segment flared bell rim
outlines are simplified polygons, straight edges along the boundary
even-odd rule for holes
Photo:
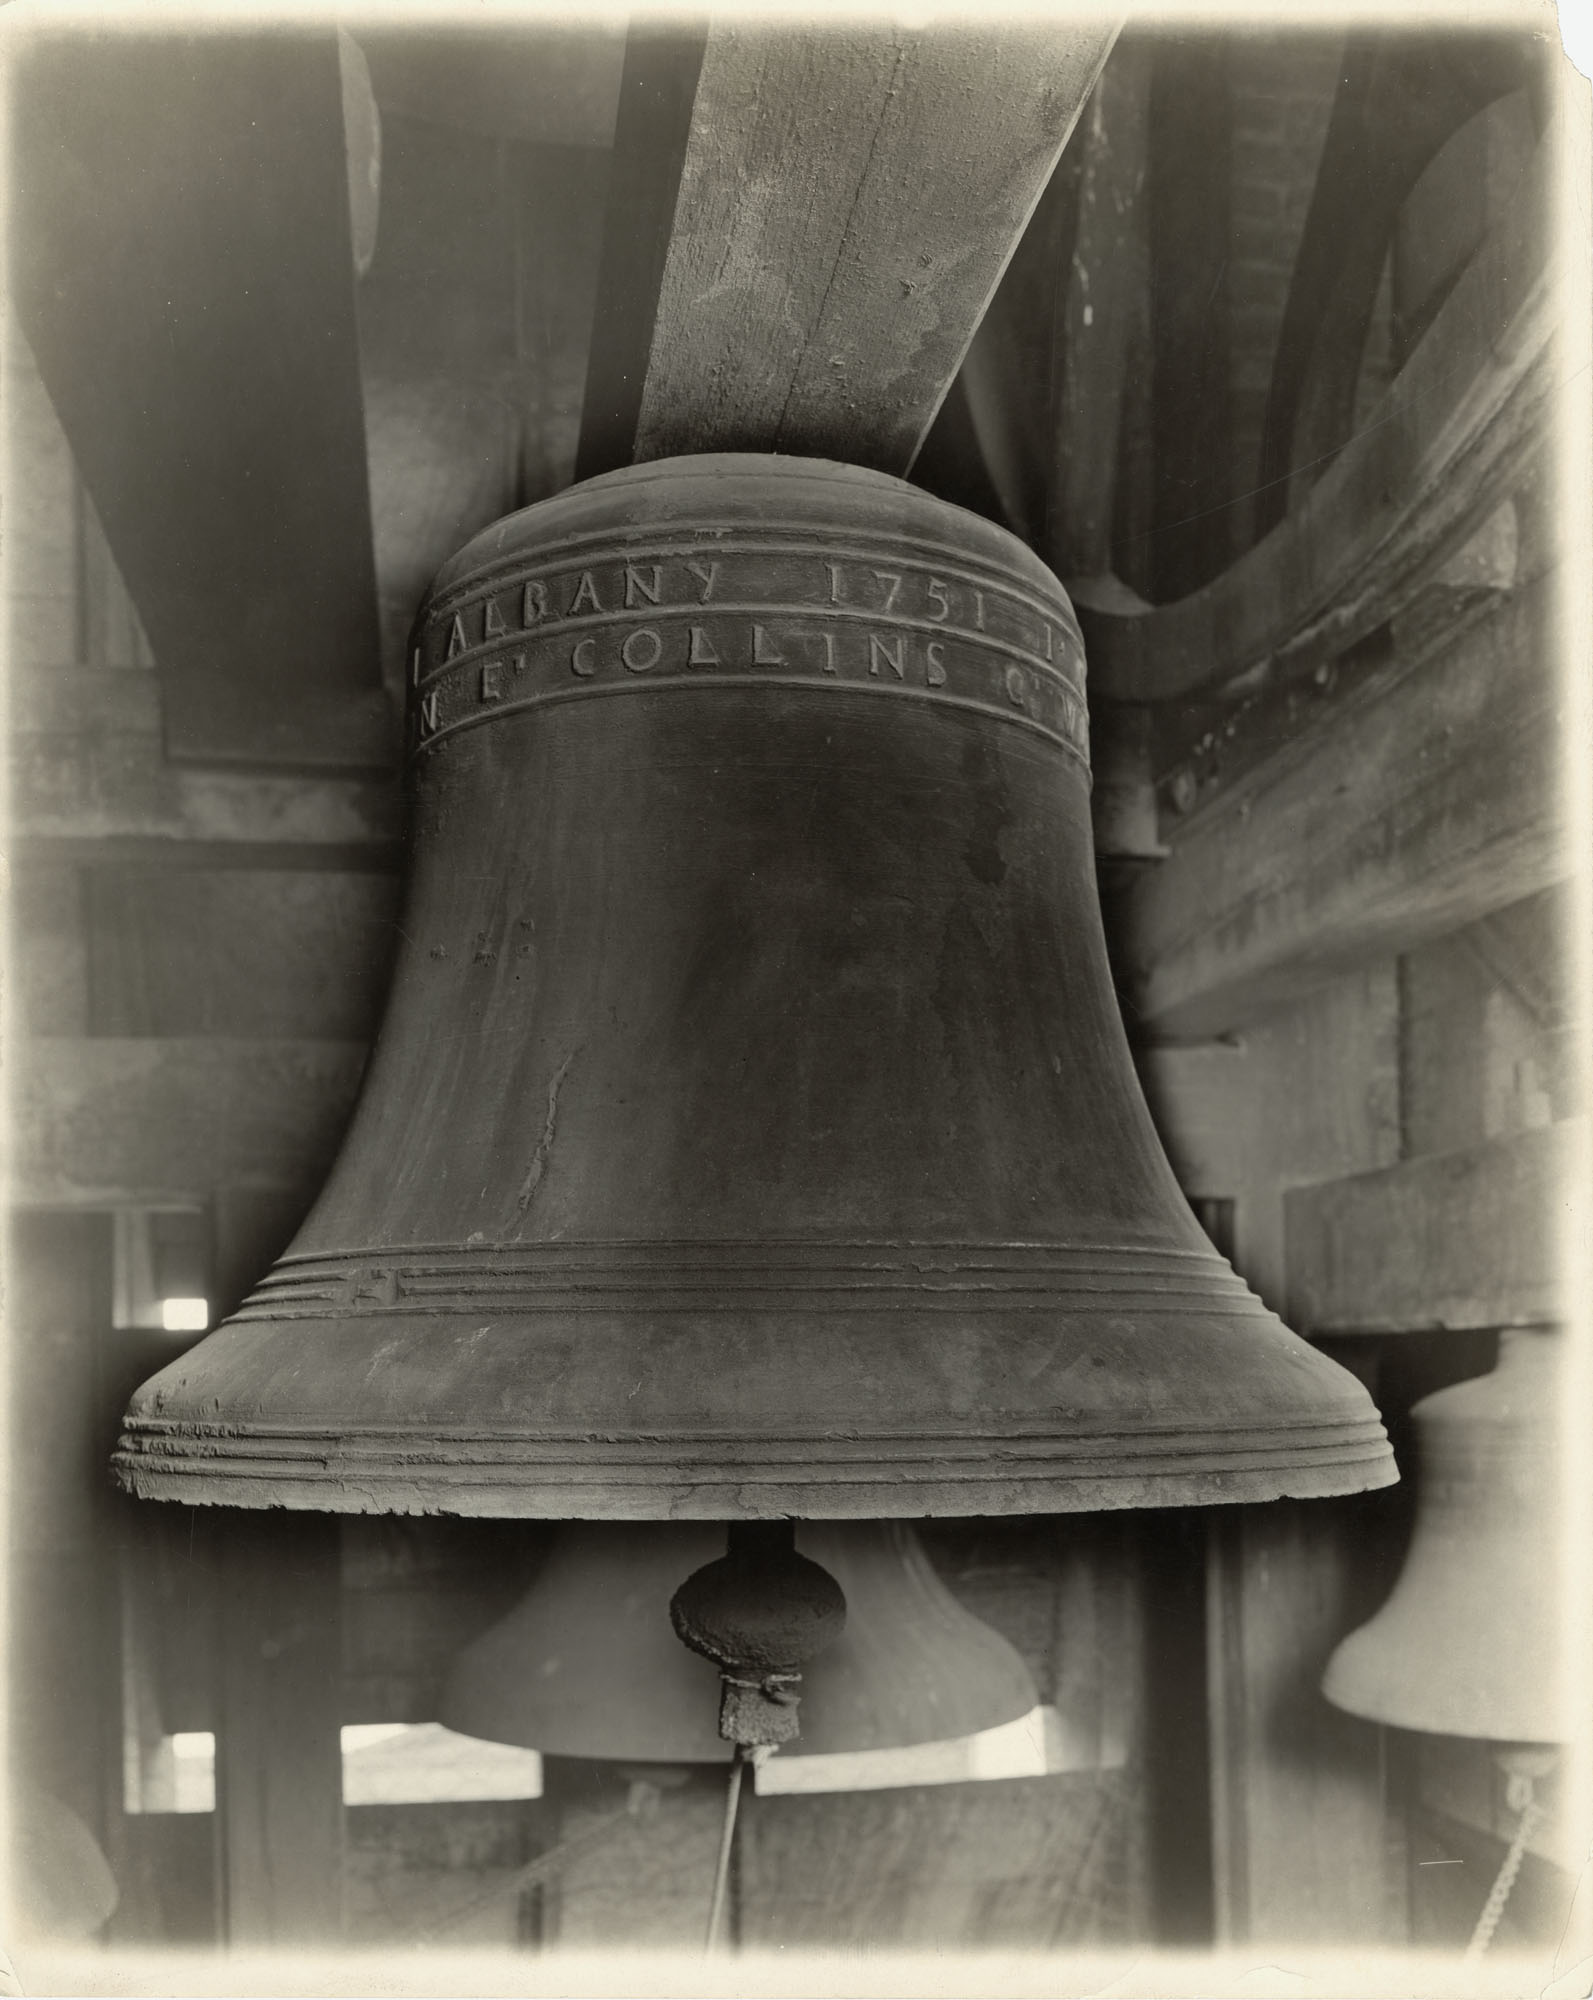
[[[1550,1633],[1537,1644],[1524,1633],[1516,1635],[1522,1663],[1478,1659],[1464,1672],[1451,1657],[1446,1678],[1431,1673],[1433,1624],[1391,1604],[1383,1613],[1343,1640],[1330,1658],[1321,1683],[1322,1693],[1335,1707],[1372,1722],[1417,1732],[1499,1743],[1560,1743],[1574,1740],[1578,1730],[1570,1700],[1559,1698],[1553,1675],[1525,1670],[1523,1663],[1554,1656],[1558,1639]]]
[[[230,1323],[142,1387],[129,1410],[115,1471],[123,1488],[144,1496],[204,1503],[548,1519],[870,1519],[1085,1511],[1334,1495],[1389,1484],[1397,1477],[1383,1427],[1362,1386],[1281,1326],[1235,1279],[1227,1308],[1172,1299],[1156,1314],[978,1310],[926,1325],[922,1314],[774,1312],[737,1316],[735,1367],[728,1367],[723,1324],[657,1313],[486,1320],[389,1315]],[[1169,1409],[1170,1383],[1184,1384],[1180,1407]]]

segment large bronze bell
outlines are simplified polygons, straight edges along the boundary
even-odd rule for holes
[[[509,1613],[457,1656],[444,1689],[439,1718],[452,1730],[558,1755],[654,1764],[723,1762],[733,1751],[715,1729],[717,1672],[678,1642],[670,1628],[669,1597],[686,1574],[720,1554],[724,1536],[709,1524],[573,1523],[560,1529],[537,1580]],[[802,1676],[800,1736],[782,1756],[869,1752],[965,1737],[1030,1714],[1040,1702],[1033,1678],[1013,1646],[962,1606],[936,1575],[917,1537],[905,1523],[814,1523],[799,1530],[798,1546],[837,1580],[848,1603],[845,1629]]]
[[[1341,1643],[1328,1663],[1322,1690],[1337,1706],[1367,1718],[1415,1730],[1505,1742],[1567,1742],[1582,1734],[1576,1692],[1585,1659],[1587,1612],[1568,1588],[1567,1498],[1560,1438],[1566,1387],[1562,1336],[1519,1330],[1503,1334],[1495,1371],[1430,1394],[1411,1411],[1417,1434],[1417,1511],[1407,1556],[1391,1596],[1375,1616]]]
[[[818,461],[723,455],[654,463],[590,481],[483,532],[442,570],[420,616],[415,644],[413,857],[399,971],[359,1105],[331,1180],[291,1248],[236,1315],[134,1397],[116,1464],[131,1491],[187,1502],[608,1520],[995,1514],[1338,1494],[1394,1479],[1383,1427],[1356,1380],[1287,1331],[1210,1248],[1170,1173],[1137,1086],[1109,980],[1093,880],[1083,650],[1070,603],[1046,567],[1007,533],[889,477]]]

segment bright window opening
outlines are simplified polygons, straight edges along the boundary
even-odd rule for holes
[[[542,1761],[538,1752],[482,1741],[431,1723],[345,1725],[341,1731],[343,1798],[346,1805],[530,1799],[543,1795]],[[213,1812],[216,1804],[215,1737],[210,1731],[189,1731],[165,1735],[144,1750],[130,1779],[125,1810],[131,1813]]]

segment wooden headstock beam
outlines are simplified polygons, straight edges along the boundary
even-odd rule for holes
[[[579,469],[692,452],[736,449],[821,455],[904,474],[909,468],[1116,35],[1115,16],[922,28],[715,21],[706,33],[674,199],[665,201],[655,178],[646,209],[671,215],[656,295],[641,280],[656,261],[637,240],[637,207],[618,198],[611,207]],[[644,350],[636,329],[650,321],[633,438],[625,455],[611,419],[637,385],[613,379],[621,357]],[[658,100],[622,87],[614,187],[622,188],[630,133],[658,114]],[[631,255],[609,254],[623,234]]]

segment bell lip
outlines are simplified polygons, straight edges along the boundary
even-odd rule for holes
[[[767,1467],[704,1464],[660,1478],[617,1459],[585,1462],[566,1476],[524,1478],[529,1467],[443,1466],[436,1463],[436,1439],[429,1440],[430,1465],[358,1466],[340,1460],[329,1436],[312,1457],[287,1460],[228,1452],[238,1435],[186,1426],[180,1449],[164,1449],[131,1425],[112,1461],[116,1483],[134,1497],[183,1503],[308,1511],[592,1521],[868,1520],[1014,1516],[1245,1503],[1345,1495],[1393,1485],[1399,1477],[1381,1423],[1374,1418],[1357,1439],[1344,1439],[1311,1462],[1275,1451],[1276,1462],[1237,1466],[1231,1460],[1159,1470],[1144,1461],[1086,1473],[1054,1465],[1019,1474],[1009,1459],[953,1483],[933,1460],[910,1467],[876,1466],[871,1476],[769,1477]]]
[[[685,454],[615,469],[575,483],[480,530],[440,565],[415,616],[418,631],[455,591],[479,584],[494,568],[511,569],[558,537],[560,516],[579,515],[583,502],[668,483],[680,488],[743,479],[781,483],[788,492],[799,492],[804,484],[823,489],[829,498],[828,525],[834,527],[833,497],[838,489],[906,499],[924,521],[940,518],[969,544],[958,551],[964,561],[976,556],[1013,571],[1010,581],[1023,581],[1053,598],[1083,645],[1072,601],[1059,578],[1028,545],[997,523],[889,473],[813,455],[729,451]],[[887,540],[912,532],[905,523],[879,522],[873,530]],[[689,513],[679,523],[648,521],[648,531],[664,534],[689,524]],[[754,513],[743,523],[749,531],[775,527],[776,520],[760,521]],[[611,532],[626,525],[613,519],[603,524]]]
[[[1435,1701],[1419,1676],[1411,1675],[1410,1684],[1388,1689],[1385,1675],[1368,1676],[1362,1664],[1362,1650],[1355,1642],[1372,1629],[1370,1624],[1349,1636],[1330,1658],[1320,1683],[1323,1697],[1344,1712],[1374,1723],[1421,1733],[1503,1744],[1556,1745],[1576,1740],[1577,1731],[1570,1716],[1561,1717],[1558,1730],[1545,1730],[1550,1720],[1540,1709],[1532,1712],[1503,1703],[1485,1716],[1486,1699],[1447,1698]],[[1377,1687],[1363,1684],[1374,1677]]]

